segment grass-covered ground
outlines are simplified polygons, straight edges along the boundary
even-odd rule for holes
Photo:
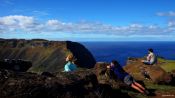
[[[163,63],[159,65],[167,72],[172,72],[170,71],[175,70],[175,60],[168,60],[160,58],[159,57],[158,61]]]
[[[163,85],[151,84],[153,83],[148,82],[146,83],[144,84],[146,84],[146,88],[151,92],[154,93],[152,95],[148,96],[142,94],[136,91],[132,90],[125,90],[127,89],[122,90],[122,92],[127,93],[129,94],[127,95],[129,95],[133,98],[175,98],[175,86]]]
[[[175,86],[167,85],[163,85],[155,84],[149,80],[144,79],[144,81],[143,81],[145,85],[145,87],[153,93],[155,93],[151,96],[146,96],[136,91],[132,90],[123,89],[122,92],[126,92],[131,96],[134,98],[175,98]],[[175,70],[175,60],[167,60],[162,58],[158,58],[158,62],[159,62],[157,65],[164,69],[167,72],[172,72],[172,70]],[[132,71],[134,70],[136,73],[132,73],[136,78],[137,76],[140,77],[139,75],[140,75],[138,72],[138,68],[134,68]]]

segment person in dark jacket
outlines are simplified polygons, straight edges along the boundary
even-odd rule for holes
[[[120,65],[116,60],[113,60],[110,65],[107,66],[107,68],[113,71],[116,76],[126,84],[131,87],[135,89],[141,93],[144,94],[148,95],[150,93],[146,90],[147,89],[142,86],[142,85],[135,81],[135,80],[131,75],[124,71],[122,67]]]

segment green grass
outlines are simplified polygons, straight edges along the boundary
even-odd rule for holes
[[[175,89],[175,87],[174,86],[162,85],[154,84],[150,82],[146,82],[145,85],[146,83],[146,88],[148,89],[152,89],[156,91],[157,92],[162,92],[163,93],[169,91],[167,92],[171,91],[174,91]],[[122,92],[125,93],[129,93],[127,94],[133,97],[131,98],[151,98],[147,96],[140,93],[136,91],[129,90],[125,89],[121,89]],[[155,97],[154,95],[153,97]]]
[[[150,82],[149,86],[148,83],[146,87],[149,89],[154,89],[160,91],[168,91],[175,90],[175,87],[173,86],[168,85],[164,85],[152,84]]]
[[[161,68],[162,68],[167,72],[172,72],[170,71],[175,70],[175,60],[167,60],[160,58],[158,58],[159,63],[160,62],[165,62],[159,66],[161,66]]]
[[[121,90],[121,92],[125,93],[129,93],[127,94],[133,97],[131,98],[149,98],[147,96],[142,94],[138,92],[136,92],[129,90]]]

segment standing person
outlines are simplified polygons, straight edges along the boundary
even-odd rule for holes
[[[120,65],[116,60],[113,60],[110,65],[109,65],[106,67],[113,71],[116,76],[126,84],[131,87],[143,94],[144,94],[148,95],[149,93],[142,85],[135,81],[133,77],[123,70],[123,69]]]
[[[145,60],[140,61],[147,65],[152,65],[156,63],[157,62],[157,58],[153,51],[154,50],[150,48],[149,50],[148,48],[148,55],[146,60]]]
[[[74,71],[78,68],[77,67],[74,63],[74,58],[73,54],[69,54],[66,58],[66,61],[67,63],[64,68],[64,72],[69,72]]]

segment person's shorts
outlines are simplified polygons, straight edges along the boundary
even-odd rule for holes
[[[128,86],[132,86],[130,85],[135,82],[135,81],[131,75],[127,75],[126,77],[125,75],[124,82],[124,83],[128,85]]]

